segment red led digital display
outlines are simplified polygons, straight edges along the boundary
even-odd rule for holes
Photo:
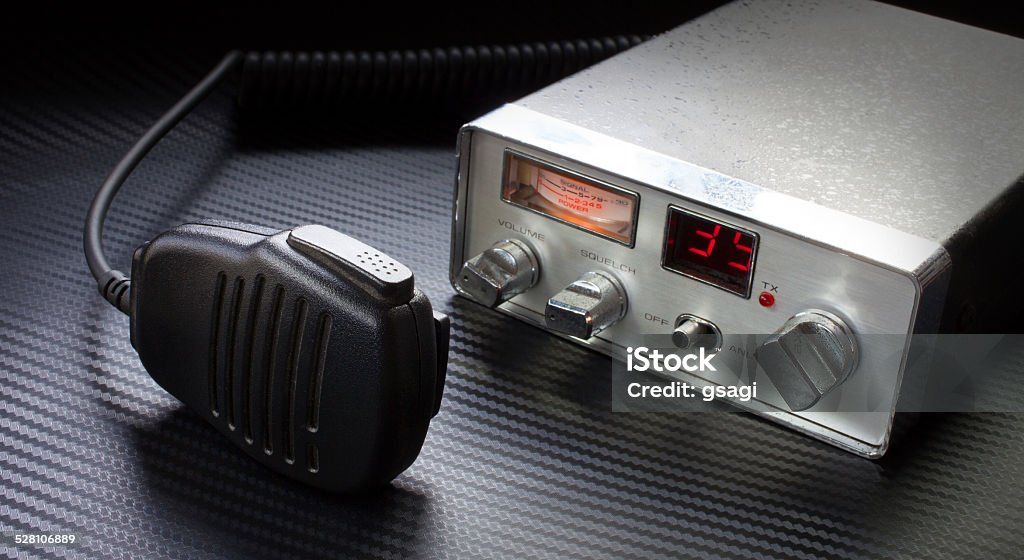
[[[753,275],[754,261],[757,245],[757,236],[753,233],[674,207],[669,209],[668,224],[663,264],[668,269],[705,282],[744,297],[749,297],[751,280]]]

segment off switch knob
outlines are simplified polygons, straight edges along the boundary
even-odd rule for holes
[[[843,320],[831,313],[819,310],[810,310],[793,315],[779,331],[769,337],[755,352],[756,359],[790,408],[795,411],[806,410],[815,404],[830,391],[842,383],[855,368],[858,360],[858,349],[856,340],[852,332]]]
[[[676,321],[676,326],[672,334],[673,344],[678,348],[685,350],[696,350],[702,348],[711,353],[717,352],[721,345],[722,336],[718,328],[712,323],[704,319],[691,315],[680,315]]]
[[[587,272],[577,280],[548,300],[545,312],[546,326],[551,330],[584,339],[589,338],[618,321],[625,315],[627,307],[626,292],[618,281],[611,275],[599,272]]]
[[[496,244],[464,263],[456,282],[461,293],[491,308],[527,290],[535,285],[539,276],[538,260],[531,249],[524,243],[514,240],[504,240]]]

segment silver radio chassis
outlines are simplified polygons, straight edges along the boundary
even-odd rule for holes
[[[705,318],[720,332],[718,344],[735,371],[749,369],[759,349],[748,347],[746,335],[780,333],[792,316],[819,309],[853,332],[858,348],[853,371],[806,410],[793,410],[791,395],[764,381],[759,397],[744,408],[861,455],[875,457],[885,454],[915,333],[1009,332],[1022,307],[1014,293],[1022,255],[1018,222],[1024,217],[1024,44],[1022,40],[882,4],[860,1],[761,0],[729,4],[466,125],[460,133],[451,255],[451,280],[458,292],[467,293],[462,274],[468,260],[505,241],[527,248],[536,261],[529,289],[487,302],[529,323],[554,331],[545,316],[550,300],[571,285],[622,294],[622,315],[591,337],[560,333],[585,346],[619,357],[650,334],[671,333],[678,315]],[[635,193],[638,200],[631,244],[609,239],[501,199],[510,154],[544,163],[590,182]],[[759,236],[750,292],[746,298],[665,268],[666,214],[673,206]],[[734,384],[736,372],[680,376],[697,384]],[[574,283],[594,271],[612,282],[605,287]],[[757,293],[770,289],[775,303],[759,306]]]

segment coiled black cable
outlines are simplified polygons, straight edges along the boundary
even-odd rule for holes
[[[130,174],[151,148],[221,82],[240,66],[238,102],[241,107],[279,110],[298,109],[319,112],[341,107],[359,107],[360,101],[434,103],[452,104],[490,102],[517,97],[640,43],[643,39],[636,35],[600,39],[528,43],[500,46],[457,47],[420,51],[330,52],[229,53],[188,93],[144,133],[115,167],[95,195],[86,218],[84,237],[84,250],[89,267],[104,298],[124,313],[130,313],[130,279],[122,272],[111,268],[102,247],[102,227],[113,199]]]
[[[512,99],[537,89],[638,44],[644,39],[638,36],[618,36],[599,39],[566,40],[502,45],[487,45],[399,51],[248,52],[243,60],[239,86],[239,105],[245,109],[297,109],[317,111],[333,108],[359,107],[361,102],[441,105]]]

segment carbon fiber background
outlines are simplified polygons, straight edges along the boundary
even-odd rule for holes
[[[115,202],[107,227],[107,248],[116,265],[127,267],[132,248],[170,226],[198,218],[228,219],[281,227],[318,222],[352,234],[412,267],[420,288],[453,320],[453,338],[445,400],[418,461],[388,489],[360,497],[328,496],[294,484],[256,465],[148,379],[129,343],[128,320],[99,298],[81,252],[81,224],[94,189],[132,141],[216,59],[210,53],[128,52],[119,57],[65,53],[30,65],[15,65],[5,77],[23,86],[0,89],[0,439],[0,531],[75,531],[84,541],[73,549],[4,548],[8,557],[159,558],[272,557],[567,557],[1020,558],[1024,549],[1024,415],[934,415],[922,417],[881,463],[863,460],[744,414],[610,414],[608,360],[454,296],[446,280],[455,129],[381,118],[376,131],[363,126],[319,126],[249,130],[237,124],[228,91],[221,90],[152,152]]]

